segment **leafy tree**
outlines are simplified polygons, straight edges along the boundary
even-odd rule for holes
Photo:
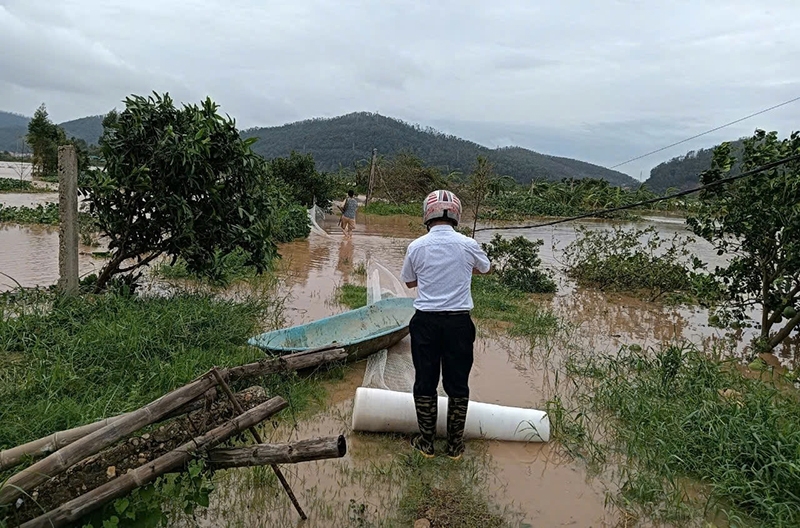
[[[386,199],[395,204],[404,204],[421,201],[430,192],[444,186],[445,180],[437,168],[425,165],[422,159],[411,153],[404,151],[389,159],[379,158],[378,162],[374,195]]]
[[[335,181],[327,175],[317,172],[313,156],[309,154],[305,155],[292,151],[287,158],[278,157],[268,161],[272,175],[286,183],[293,198],[308,208],[312,206],[315,200],[317,205],[324,209],[329,205],[334,197]]]
[[[95,289],[100,292],[115,275],[134,272],[163,254],[171,256],[173,264],[180,256],[191,273],[210,272],[223,257],[239,248],[246,253],[246,265],[253,265],[260,274],[277,253],[273,235],[276,229],[276,215],[291,204],[281,192],[281,182],[276,181],[263,158],[252,152],[250,147],[254,140],[242,140],[232,119],[217,114],[218,105],[208,98],[200,105],[186,105],[177,109],[169,95],[149,97],[133,96],[125,99],[125,109],[120,113],[107,116],[100,145],[105,162],[105,171],[90,171],[82,188],[100,230],[109,240],[110,259],[101,271]]]
[[[28,145],[30,145],[33,151],[32,157],[33,171],[38,177],[51,181],[57,178],[58,170],[58,147],[62,145],[71,144],[75,146],[78,159],[78,168],[81,173],[89,168],[88,146],[84,140],[73,137],[67,138],[65,131],[59,126],[53,123],[50,119],[45,105],[43,103],[36,111],[28,126],[28,132],[25,139]]]
[[[46,107],[43,103],[36,111],[28,126],[28,133],[25,141],[33,148],[32,161],[34,174],[41,176],[52,176],[57,174],[58,166],[58,146],[66,142],[66,136],[63,130],[52,122],[49,117]]]
[[[747,318],[746,310],[753,306],[760,306],[761,312],[759,346],[769,350],[781,343],[800,323],[800,314],[797,309],[800,291],[800,185],[800,162],[796,161],[726,184],[717,185],[700,193],[698,211],[686,220],[694,233],[711,242],[719,253],[731,256],[728,266],[717,268],[716,273],[727,286],[730,302],[726,315],[740,321]],[[800,153],[800,133],[794,132],[789,139],[778,140],[777,133],[757,130],[753,136],[744,140],[740,170],[744,171]],[[730,174],[736,160],[729,143],[724,143],[715,149],[712,167],[701,175],[702,184],[710,184]],[[772,331],[784,318],[786,322],[774,335]]]

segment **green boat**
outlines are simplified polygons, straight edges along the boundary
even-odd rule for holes
[[[413,306],[414,299],[403,297],[393,297],[380,300],[367,306],[304,324],[260,334],[249,339],[248,343],[269,352],[279,355],[283,355],[331,347],[344,348],[347,354],[347,361],[357,361],[397,343],[409,333],[409,324],[415,310]]]

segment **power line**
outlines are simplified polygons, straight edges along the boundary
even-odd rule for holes
[[[559,224],[590,217],[601,216],[610,213],[629,209],[695,193],[708,188],[737,180],[741,178],[762,172],[796,160],[800,160],[800,153],[783,159],[772,162],[734,176],[727,177],[705,185],[688,190],[661,197],[646,200],[632,204],[582,214],[545,223],[525,226],[513,226],[485,227],[474,230],[475,232],[486,231],[525,229],[537,228]]]
[[[629,163],[646,157],[703,136],[756,116],[800,100],[800,95],[798,97],[759,111],[749,115],[717,127],[696,135],[655,150],[639,156],[635,157],[608,168],[613,169]]]

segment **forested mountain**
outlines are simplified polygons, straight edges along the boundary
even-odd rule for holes
[[[28,117],[18,114],[0,111],[0,128],[27,127],[28,123],[30,120]]]
[[[88,145],[97,144],[103,131],[102,121],[104,117],[102,114],[97,116],[91,116],[65,122],[60,124],[68,137],[75,137],[84,140]]]
[[[15,151],[20,150],[20,138],[26,133],[29,118],[17,114],[0,111],[0,152],[5,151]]]
[[[593,178],[604,179],[617,186],[638,186],[638,182],[626,174],[574,159],[545,155],[520,147],[508,147],[493,149],[432,129],[409,124],[397,119],[370,113],[355,113],[329,119],[312,119],[276,127],[247,129],[242,132],[243,137],[254,137],[258,139],[252,149],[268,158],[287,156],[292,150],[312,154],[320,171],[336,171],[341,167],[352,168],[354,163],[371,159],[372,148],[377,148],[379,155],[390,157],[402,151],[414,153],[427,164],[436,166],[446,172],[455,171],[470,173],[479,153],[490,159],[497,173],[514,177],[518,181],[525,183],[535,179],[560,180],[564,178]],[[90,116],[60,124],[69,138],[73,136],[95,145],[102,132],[102,116]],[[0,128],[0,150],[14,150],[19,138],[26,133],[27,120],[23,126],[10,128],[5,136]]]
[[[454,171],[470,172],[480,153],[491,160],[497,173],[514,177],[519,182],[529,182],[534,179],[559,180],[563,178],[602,178],[615,185],[636,186],[638,182],[626,174],[576,160],[545,155],[519,147],[491,149],[470,141],[380,115],[361,112],[328,119],[312,119],[276,127],[248,129],[242,132],[242,136],[258,138],[252,149],[268,158],[288,155],[292,150],[313,155],[319,170],[335,171],[342,167],[351,167],[360,160],[370,160],[372,148],[377,148],[379,155],[390,156],[404,150],[418,156],[427,164],[436,166],[447,172]]]
[[[671,187],[680,190],[687,190],[699,186],[699,174],[710,168],[713,156],[713,148],[701,149],[695,151],[691,151],[685,155],[676,157],[653,168],[650,172],[650,177],[646,180],[645,185],[655,192],[662,193]],[[732,153],[739,159],[742,147],[742,140],[731,141]],[[732,175],[738,172],[738,164],[733,166]]]

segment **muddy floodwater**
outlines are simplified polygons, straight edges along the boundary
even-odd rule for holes
[[[388,435],[355,434],[350,427],[354,393],[364,379],[364,361],[347,368],[343,379],[327,382],[330,399],[311,417],[297,417],[277,427],[268,424],[262,432],[272,441],[293,441],[320,436],[346,435],[349,453],[341,459],[290,465],[282,468],[310,519],[302,526],[380,526],[395,510],[403,488],[393,468],[410,449],[406,440]],[[617,527],[620,514],[606,506],[606,493],[618,491],[603,478],[590,478],[581,464],[561,458],[551,444],[470,441],[465,461],[487,476],[492,502],[505,512],[514,524],[536,526]],[[377,261],[398,276],[408,242],[424,232],[417,219],[406,217],[360,217],[352,240],[343,240],[334,218],[326,218],[322,226],[331,236],[312,234],[308,239],[281,245],[281,274],[288,299],[286,309],[287,324],[302,324],[346,310],[333,300],[337,287],[344,283],[364,284],[356,270],[369,260]],[[544,307],[550,308],[571,326],[568,346],[609,353],[625,344],[656,345],[664,341],[686,339],[700,345],[723,341],[725,333],[708,326],[706,310],[669,307],[624,296],[577,288],[558,273],[559,293],[536,299]],[[472,400],[510,406],[542,408],[554,382],[551,371],[540,355],[530,353],[530,346],[493,333],[481,322],[470,383]],[[246,469],[223,472],[203,522],[208,526],[296,526],[298,517],[268,471]],[[0,225],[0,270],[25,286],[52,284],[57,279],[58,229]],[[541,255],[547,266],[558,270],[560,251],[576,237],[575,225],[566,224],[537,230],[503,231],[506,236],[520,235],[544,240]],[[675,233],[687,234],[681,220],[652,217],[636,224],[639,228],[654,224],[665,238]],[[698,241],[693,247],[696,255],[713,267],[720,260],[709,245]],[[91,257],[92,248],[82,248],[81,273],[97,271],[103,262]],[[777,352],[787,362],[797,355],[797,345],[788,345]],[[609,228],[610,222],[598,221],[582,223],[592,229]],[[486,230],[477,235],[478,242],[487,242],[495,232]],[[0,274],[0,289],[13,288],[13,283]],[[410,346],[406,337],[397,347]],[[558,355],[558,349],[541,353]]]

